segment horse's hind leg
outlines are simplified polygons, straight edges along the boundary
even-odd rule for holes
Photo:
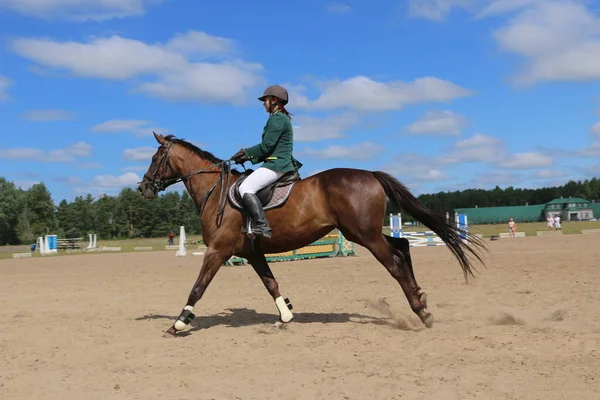
[[[398,238],[392,237],[385,235],[386,240],[391,244],[398,253],[396,255],[403,257],[407,264],[410,272],[410,276],[411,284],[418,294],[420,300],[424,307],[427,308],[427,296],[425,292],[420,292],[421,288],[416,281],[414,274],[412,262],[410,252],[410,244],[407,238]]]
[[[267,290],[274,300],[280,315],[279,323],[288,323],[293,319],[293,315],[291,311],[292,307],[288,299],[284,299],[281,295],[279,290],[279,286],[269,266],[264,254],[256,253],[248,256],[247,259],[264,284]]]
[[[418,288],[410,267],[410,258],[406,257],[405,252],[397,250],[388,240],[384,239],[384,234],[373,239],[363,240],[358,242],[368,248],[380,263],[384,265],[389,272],[399,283],[408,301],[411,308],[419,317],[426,327],[431,328],[434,322],[433,315],[427,311],[426,296],[419,296]]]
[[[210,283],[220,268],[229,258],[231,254],[225,254],[216,250],[209,248],[204,257],[203,263],[198,277],[189,295],[186,305],[175,322],[165,333],[164,337],[169,337],[176,336],[177,332],[186,330],[190,328],[190,324],[196,315],[193,312],[195,304],[200,300]]]

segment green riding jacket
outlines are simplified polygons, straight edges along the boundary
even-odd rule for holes
[[[283,113],[276,110],[269,118],[263,130],[262,138],[262,142],[254,146],[245,149],[246,156],[253,165],[264,161],[262,166],[271,170],[285,173],[297,170],[303,165],[292,157],[293,149],[293,129],[290,119]]]

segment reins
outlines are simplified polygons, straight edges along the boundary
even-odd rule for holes
[[[173,143],[169,143],[153,175],[151,183],[158,192],[164,190],[169,186],[179,182],[184,182],[196,175],[204,173],[220,173],[219,179],[214,184],[202,197],[199,206],[199,215],[202,216],[205,207],[210,196],[218,184],[221,183],[219,198],[217,209],[217,226],[220,226],[223,217],[227,199],[227,192],[229,189],[231,173],[231,167],[232,159],[225,160],[218,163],[214,163],[209,166],[178,177],[165,180],[157,176],[164,166],[170,166],[168,155],[170,148]],[[190,189],[190,193],[195,200],[194,192]],[[218,172],[213,169],[219,167]]]

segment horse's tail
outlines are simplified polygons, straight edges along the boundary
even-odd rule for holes
[[[394,206],[401,208],[434,232],[444,241],[450,250],[458,260],[465,276],[467,280],[469,273],[472,277],[474,268],[470,259],[467,253],[471,254],[479,261],[483,263],[480,252],[481,249],[486,249],[484,242],[479,238],[473,234],[462,231],[457,227],[447,222],[444,215],[437,214],[425,208],[410,192],[403,184],[389,174],[379,171],[372,172],[375,177],[383,187],[387,196]],[[461,234],[467,234],[467,240],[463,241]]]

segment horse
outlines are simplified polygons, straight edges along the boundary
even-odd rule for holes
[[[244,233],[244,211],[233,207],[227,194],[233,184],[248,175],[230,167],[233,161],[219,159],[209,152],[173,135],[165,136],[152,132],[159,145],[147,171],[137,188],[143,198],[150,200],[174,183],[182,181],[197,207],[202,228],[204,242],[207,247],[198,276],[188,296],[187,302],[177,319],[164,333],[164,337],[176,337],[191,329],[190,323],[195,319],[194,308],[218,271],[232,256],[244,257],[259,276],[279,311],[279,318],[274,324],[281,327],[293,321],[292,304],[281,296],[279,286],[264,255],[289,251],[303,247],[319,239],[337,228],[347,239],[364,247],[384,266],[401,287],[412,310],[427,328],[433,327],[434,319],[427,307],[427,295],[416,282],[411,259],[409,243],[406,238],[394,238],[382,233],[388,201],[411,215],[438,235],[456,258],[468,283],[468,276],[474,276],[474,261],[484,264],[482,254],[486,247],[481,239],[450,224],[444,216],[428,209],[399,181],[385,172],[346,168],[329,169],[305,178],[297,177],[287,198],[282,205],[265,211],[272,228],[272,238],[259,237],[253,239]],[[466,233],[466,240],[460,237]]]

